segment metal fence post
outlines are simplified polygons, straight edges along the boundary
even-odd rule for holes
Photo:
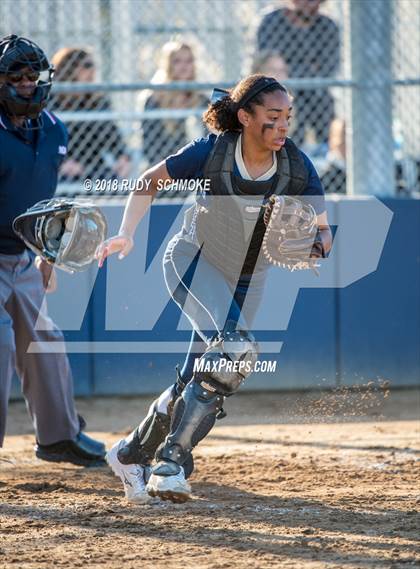
[[[348,151],[349,180],[348,194],[370,194],[391,196],[395,194],[394,145],[392,123],[392,90],[391,45],[392,7],[391,0],[350,0],[350,47],[352,79],[357,83],[351,94],[351,113],[352,119],[348,138],[349,142]]]

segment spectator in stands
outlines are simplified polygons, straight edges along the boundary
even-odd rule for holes
[[[288,78],[288,67],[283,57],[276,51],[263,51],[257,53],[252,63],[251,69],[251,73],[256,74],[262,74],[269,77],[273,77],[281,83]],[[296,117],[295,109],[293,109],[293,116],[291,119],[289,130],[289,136],[293,137],[296,130],[295,125],[295,115]]]
[[[67,157],[60,168],[60,176],[62,180],[75,181],[86,178],[124,178],[128,176],[130,171],[130,160],[120,130],[114,122],[101,120],[87,121],[65,121],[69,132],[69,145]],[[59,50],[52,58],[52,62],[56,69],[55,76],[56,81],[91,83],[95,81],[96,67],[92,55],[88,50],[78,48],[66,47]],[[80,93],[58,94],[52,97],[51,107],[57,112],[64,111],[105,111],[110,109],[110,101],[101,93]]]
[[[329,149],[326,160],[325,168],[321,176],[321,181],[324,187],[325,193],[346,193],[346,155],[345,132],[345,122],[341,119],[334,119],[330,125],[329,142]]]
[[[276,51],[286,60],[290,78],[296,78],[334,77],[339,66],[339,31],[337,25],[329,17],[319,14],[320,5],[324,0],[291,0],[291,6],[277,9],[266,14],[259,25],[257,35],[257,51]],[[296,116],[296,131],[294,135],[295,142],[299,146],[303,143],[308,127],[313,129],[318,143],[328,144],[329,126],[334,117],[334,100],[327,89],[314,90],[295,90],[294,104]]]
[[[411,195],[420,192],[420,159],[416,160],[414,157],[406,156],[397,161],[396,164],[397,192],[401,194]]]
[[[203,135],[204,130],[198,117],[191,117],[187,119],[147,119],[142,122],[143,142],[143,150],[148,162],[152,164],[157,163],[167,156],[177,152],[182,147],[192,138],[198,137]],[[196,77],[196,70],[195,57],[191,46],[185,42],[169,41],[161,48],[159,67],[152,79],[152,83],[169,83],[175,81],[194,81]],[[194,90],[188,91],[168,91],[149,91],[144,99],[140,100],[142,109],[146,110],[167,109],[201,109],[206,107],[209,101],[206,96]]]
[[[326,193],[335,193],[346,194],[346,128],[345,121],[341,119],[334,119],[330,126],[329,143],[329,149],[324,167],[320,168],[321,180]],[[397,193],[410,195],[414,192],[419,191],[420,185],[420,161],[417,161],[410,156],[396,156],[395,167],[395,180]]]
[[[269,77],[273,77],[281,83],[288,78],[288,67],[283,57],[276,51],[271,51],[267,50],[267,51],[258,52],[252,64],[251,73],[256,74],[262,74]]]

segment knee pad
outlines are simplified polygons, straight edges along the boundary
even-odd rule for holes
[[[249,331],[230,329],[227,326],[224,331],[212,342],[206,351],[199,360],[194,378],[204,388],[217,393],[227,396],[231,395],[236,392],[246,377],[252,373],[258,354],[258,345],[253,336]]]
[[[191,380],[184,390],[181,397],[176,402],[173,413],[170,431],[163,446],[159,450],[156,456],[157,460],[163,459],[172,461],[183,466],[186,471],[189,464],[192,450],[208,433],[214,425],[216,417],[222,406],[224,398],[221,394],[208,391],[195,381]]]

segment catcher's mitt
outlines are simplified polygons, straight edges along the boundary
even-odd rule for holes
[[[322,241],[319,235],[316,213],[313,206],[296,197],[272,195],[265,207],[264,218],[266,229],[262,244],[263,254],[270,263],[292,271],[310,269],[316,270],[317,265],[317,259],[324,256]]]

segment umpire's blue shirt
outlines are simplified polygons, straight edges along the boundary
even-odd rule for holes
[[[17,254],[24,251],[26,245],[13,233],[12,224],[14,218],[24,212],[38,201],[52,198],[56,189],[58,173],[58,169],[67,151],[68,136],[64,124],[54,115],[48,111],[42,111],[42,128],[29,131],[15,128],[4,113],[0,111],[0,254]]]

